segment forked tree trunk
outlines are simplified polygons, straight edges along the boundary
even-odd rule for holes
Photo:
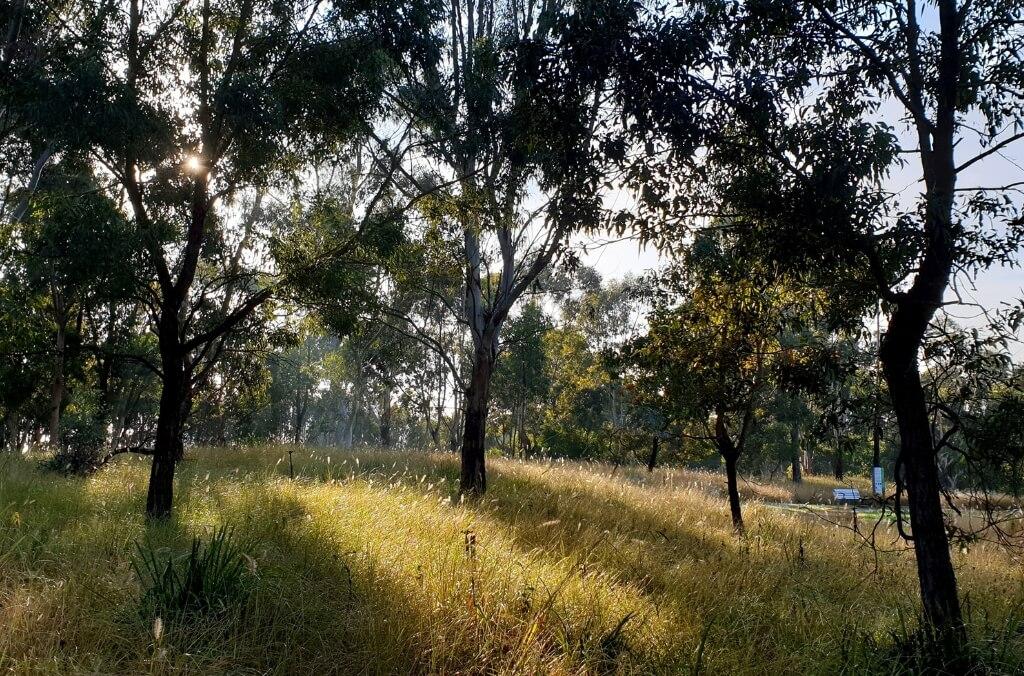
[[[920,156],[925,188],[923,252],[910,288],[893,296],[894,308],[879,352],[901,438],[897,475],[901,465],[906,486],[925,625],[943,656],[962,661],[966,637],[942,509],[938,470],[918,364],[918,355],[931,319],[942,304],[957,260],[957,228],[953,220],[958,170],[955,155],[959,108],[963,94],[963,46],[960,41],[964,13],[954,0],[938,0],[939,48],[935,81],[935,120],[927,125],[917,121]],[[911,86],[911,96],[922,96],[920,81]],[[954,665],[952,672],[964,670]]]
[[[487,346],[483,346],[475,351],[471,381],[465,395],[464,431],[462,440],[460,493],[468,498],[475,498],[483,495],[486,490],[485,454],[486,450],[486,426],[489,403],[489,391],[494,365],[494,354]]]
[[[432,445],[436,451],[440,451],[439,425],[435,424],[431,424],[428,428],[429,434],[431,438]]]
[[[730,509],[733,526],[737,533],[742,533],[744,529],[738,485],[737,465],[742,450],[730,437],[725,420],[725,415],[719,409],[716,413],[715,432],[715,444],[726,465],[727,487]]]

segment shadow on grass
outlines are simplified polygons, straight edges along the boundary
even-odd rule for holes
[[[348,467],[321,468],[317,479],[299,477],[294,483],[278,477],[236,495],[224,511],[238,515],[239,531],[258,547],[257,559],[266,564],[269,577],[260,586],[281,587],[274,602],[282,618],[263,622],[263,626],[309,626],[333,628],[331,635],[308,649],[305,642],[288,647],[307,663],[317,664],[317,655],[333,652],[325,646],[347,646],[339,660],[359,659],[381,671],[452,671],[473,663],[483,670],[529,664],[599,665],[615,663],[620,645],[625,645],[619,616],[610,619],[597,608],[581,608],[584,617],[560,616],[540,592],[536,605],[516,596],[541,585],[550,592],[565,575],[565,555],[537,549],[516,536],[516,529],[471,506],[466,510],[437,509],[451,466],[442,460],[434,474],[428,466],[409,467],[380,457],[375,461],[360,460],[358,474]],[[483,538],[487,562],[481,561],[479,597],[468,591],[475,564],[467,560],[457,519],[469,523],[484,516],[501,530]],[[330,492],[338,503],[336,527],[324,527],[324,504],[311,514],[291,490],[315,500]],[[362,510],[371,502],[386,503],[380,513],[370,515],[347,512],[354,495],[330,491],[329,482],[355,483]],[[333,609],[328,613],[317,605],[292,608],[288,599],[319,599],[331,597]],[[402,495],[431,511],[432,517],[402,512]],[[454,518],[441,529],[431,530],[430,518],[449,515]],[[398,542],[399,552],[367,550]],[[507,572],[525,563],[524,578]],[[401,543],[406,527],[414,544]],[[580,578],[570,565],[568,574],[577,584]],[[375,525],[379,532],[366,531],[368,524]],[[608,579],[600,583],[622,587]]]
[[[726,508],[709,498],[696,501],[708,512],[697,522],[683,520],[678,512],[642,502],[644,488],[621,494],[608,484],[567,481],[557,468],[548,475],[504,462],[491,465],[491,490],[480,503],[465,506],[470,512],[499,526],[517,546],[507,554],[510,564],[525,553],[536,552],[551,562],[572,560],[581,578],[597,572],[626,587],[647,606],[675,617],[674,624],[688,629],[674,637],[679,646],[649,650],[649,654],[663,653],[665,668],[686,666],[705,637],[716,651],[731,641],[746,650],[750,659],[776,657],[780,651],[797,650],[807,634],[848,629],[841,604],[824,608],[819,604],[850,597],[849,578],[839,579],[833,574],[833,562],[810,551],[801,555],[799,540],[761,530],[760,519],[752,518],[747,538],[733,536]],[[362,453],[355,455],[321,455],[304,464],[297,483],[354,482],[401,488],[422,494],[453,493],[457,484],[456,458],[432,456],[410,458],[408,454]],[[633,617],[629,631],[642,634],[646,617]],[[786,630],[782,625],[794,626],[787,641],[773,638]],[[743,637],[729,635],[738,630]]]
[[[374,563],[313,519],[302,502],[273,483],[250,482],[244,486],[226,476],[211,492],[187,465],[179,478],[174,517],[160,522],[147,522],[143,516],[145,487],[143,471],[130,463],[89,479],[52,476],[23,461],[0,479],[0,656],[0,663],[27,672],[43,668],[71,672],[121,673],[164,672],[239,673],[402,673],[427,670],[413,634],[427,623],[420,605],[374,570]],[[138,541],[170,558],[187,552],[194,534],[206,539],[219,520],[234,527],[234,539],[246,556],[249,593],[237,606],[178,619],[145,616],[139,603],[140,590],[130,562]]]
[[[533,477],[512,462],[490,464],[490,492],[478,503],[467,507],[504,524],[521,544],[562,557],[572,555],[587,558],[586,565],[600,566],[644,592],[665,593],[667,584],[656,574],[685,561],[711,565],[736,558],[747,559],[752,566],[760,556],[781,559],[799,579],[828,578],[833,561],[805,548],[801,555],[800,539],[767,527],[765,520],[749,517],[748,537],[738,538],[732,534],[726,504],[712,505],[713,498],[707,499],[707,511],[698,522],[687,522],[671,510],[644,507],[642,501],[580,482],[559,481],[561,468]],[[400,485],[423,494],[445,493],[457,502],[458,462],[454,455],[426,454],[419,456],[390,451],[342,452],[314,449],[295,452],[298,482],[368,482],[378,485]],[[288,476],[287,463],[279,462],[269,467],[279,476]],[[638,486],[638,491],[657,490],[658,486]]]
[[[423,620],[414,613],[418,605],[404,601],[402,593],[366,568],[352,550],[314,520],[301,501],[266,484],[257,484],[223,502],[225,520],[233,526],[235,539],[245,556],[253,587],[251,595],[239,612],[212,626],[179,628],[169,636],[180,653],[189,653],[190,667],[206,671],[224,668],[291,674],[297,664],[310,673],[400,673],[416,663],[407,631]],[[387,632],[372,630],[385,625]]]
[[[576,561],[580,578],[601,571],[687,630],[672,635],[678,646],[661,652],[664,660],[651,668],[686,670],[703,637],[707,638],[705,665],[727,668],[740,664],[772,665],[781,671],[799,672],[847,663],[860,631],[878,631],[892,626],[894,607],[915,601],[895,565],[866,582],[865,553],[816,531],[825,549],[801,541],[803,528],[789,528],[780,517],[748,513],[748,535],[740,539],[731,534],[725,504],[710,498],[694,499],[685,510],[673,511],[662,495],[657,503],[645,499],[657,488],[617,488],[604,481],[577,481],[558,468],[549,473],[505,462],[491,464],[490,492],[482,502],[451,512],[454,521],[468,513],[496,525],[516,545],[504,553],[509,565],[534,555],[550,562]],[[208,473],[229,495],[208,511],[231,519],[250,542],[262,577],[250,611],[228,628],[231,637],[194,631],[175,637],[179,658],[205,669],[220,669],[223,652],[230,650],[241,665],[263,668],[285,654],[297,664],[328,671],[352,671],[376,663],[380,671],[443,670],[458,664],[458,656],[477,656],[468,645],[463,650],[450,644],[481,638],[465,608],[448,608],[449,616],[439,620],[425,607],[423,595],[380,568],[381,562],[359,550],[367,535],[356,530],[343,537],[318,524],[325,514],[311,514],[303,502],[282,487],[313,488],[334,482],[388,489],[375,495],[383,501],[404,490],[426,498],[455,493],[458,470],[456,457],[382,452],[349,453],[294,450],[297,480],[287,483],[288,466],[283,453],[254,453],[252,465],[226,454],[212,463],[202,457],[182,468],[178,499],[189,511],[202,497]],[[432,622],[468,625],[430,637]],[[626,630],[640,634],[647,617],[635,617]],[[441,643],[451,652],[441,657],[422,654]],[[380,528],[402,528],[400,514]],[[233,495],[227,487],[252,483],[249,489]]]

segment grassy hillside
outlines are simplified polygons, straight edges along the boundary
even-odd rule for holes
[[[486,501],[473,507],[451,504],[457,473],[455,457],[406,453],[356,453],[297,450],[293,457],[297,479],[289,480],[286,449],[196,451],[181,467],[175,520],[161,527],[147,527],[142,517],[148,462],[128,457],[88,480],[43,474],[32,459],[4,458],[0,478],[0,666],[19,672],[128,672],[341,673],[474,672],[499,673],[853,673],[893,671],[894,642],[907,635],[917,605],[912,556],[886,532],[878,531],[878,554],[860,546],[851,530],[750,499],[746,504],[747,535],[733,536],[718,476],[678,471],[643,472],[592,466],[493,461]],[[207,536],[220,524],[230,524],[245,556],[244,595],[226,607],[177,620],[149,615],[140,605],[141,587],[131,562],[138,541],[162,556],[187,551],[193,535]],[[956,556],[977,648],[994,670],[1012,672],[1023,657],[1024,567],[1009,554],[980,544]],[[746,484],[747,498],[784,501],[812,498],[834,484],[809,480],[796,496],[789,484]]]

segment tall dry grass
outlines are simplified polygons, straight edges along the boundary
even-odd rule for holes
[[[748,499],[746,536],[734,536],[718,476],[667,469],[654,473],[568,463],[491,462],[488,497],[477,505],[452,504],[458,465],[452,456],[411,453],[356,453],[309,449],[295,450],[296,480],[289,480],[285,448],[199,450],[181,466],[175,519],[157,527],[142,519],[147,469],[145,458],[127,458],[86,480],[43,474],[31,459],[5,458],[0,475],[0,666],[18,672],[207,673],[892,673],[893,640],[909,633],[917,608],[913,558],[886,532],[879,540],[889,551],[869,551],[845,528]],[[140,586],[130,566],[135,543],[185,552],[193,535],[206,533],[230,523],[251,567],[251,593],[222,615],[156,623],[139,611]],[[1024,569],[1015,554],[980,544],[955,556],[976,646],[991,669],[1010,673],[1020,666],[1024,650],[1019,611],[1024,601]],[[791,502],[818,490],[810,480],[803,487],[747,482],[747,497]]]

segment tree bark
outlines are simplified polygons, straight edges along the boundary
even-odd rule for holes
[[[216,418],[216,446],[223,447],[227,445],[227,416],[225,408],[225,391],[227,388],[227,382],[222,382],[217,388],[217,395],[216,399],[217,403]]]
[[[792,470],[792,478],[795,483],[802,483],[800,443],[800,429],[798,424],[793,423],[790,430],[792,450],[792,456],[791,460]]]
[[[449,427],[449,445],[451,452],[456,453],[459,449],[460,437],[458,431],[463,428],[463,418],[466,400],[465,393],[460,394],[462,395],[457,395],[450,426]],[[456,388],[456,392],[460,392],[461,388]]]
[[[882,347],[882,361],[900,433],[900,463],[907,493],[911,527],[925,621],[941,642],[955,651],[966,639],[959,601],[956,577],[951,558],[944,516],[942,511],[938,471],[925,398],[917,362],[917,342],[904,329],[903,315],[898,308],[892,319]]]
[[[962,15],[954,0],[938,1],[940,31],[936,94],[936,118],[930,126],[918,121],[919,148],[925,186],[924,247],[910,289],[892,296],[894,308],[878,351],[900,433],[900,448],[896,474],[906,483],[912,534],[926,628],[933,635],[941,649],[958,657],[966,639],[942,506],[936,457],[918,365],[918,356],[930,321],[944,300],[957,256],[953,211],[957,172],[954,153],[962,72],[960,36]],[[912,82],[911,94],[919,98],[922,94],[919,82]],[[907,38],[916,43],[918,37],[915,32]]]
[[[649,472],[653,472],[656,466],[659,448],[659,438],[656,434],[652,440],[652,446],[647,468]]]
[[[63,316],[63,312],[58,312],[55,350],[56,354],[55,359],[53,379],[51,386],[49,410],[49,421],[48,425],[49,443],[55,447],[60,445],[60,439],[61,412],[66,386],[65,373],[64,369],[65,359],[66,335],[67,331],[66,320]]]
[[[296,395],[294,403],[295,411],[293,427],[293,445],[299,446],[302,443],[306,420],[306,415],[308,407],[309,392],[304,388],[297,388]]]
[[[484,341],[485,344],[476,349],[474,355],[472,375],[465,397],[464,429],[461,453],[461,470],[460,493],[469,498],[479,497],[486,492],[485,454],[486,450],[486,427],[489,403],[489,391],[495,358],[494,351],[490,348],[489,341]]]
[[[354,433],[358,412],[357,402],[354,401],[349,413],[343,443],[343,448],[350,449],[352,448],[354,441]]]
[[[734,450],[720,449],[726,464],[727,486],[731,516],[734,529],[738,532],[742,532],[744,528],[742,516],[740,498],[738,490],[738,481],[737,466],[739,453]]]
[[[742,450],[730,437],[723,412],[719,409],[716,413],[715,430],[715,442],[719,452],[726,464],[727,488],[733,526],[737,533],[742,533],[744,529],[738,485],[737,463]]]
[[[185,364],[185,351],[179,340],[177,309],[165,307],[161,312],[159,340],[163,377],[156,436],[146,506],[147,517],[155,519],[169,518],[172,510],[175,468],[183,453],[183,429],[189,403],[189,376]]]
[[[381,399],[380,404],[381,408],[380,417],[380,443],[383,448],[390,448],[392,444],[392,411],[391,392],[390,388],[385,388],[381,395]]]

